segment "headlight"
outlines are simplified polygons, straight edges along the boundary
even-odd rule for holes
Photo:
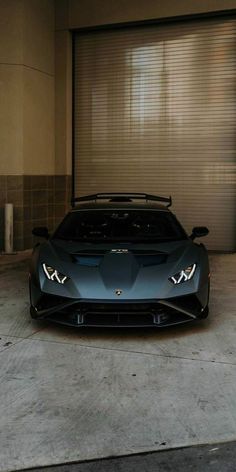
[[[42,264],[44,272],[46,276],[49,280],[54,281],[58,283],[63,284],[69,279],[68,277],[61,273],[56,269],[44,263],[45,264]]]
[[[168,279],[174,284],[179,284],[187,281],[191,279],[193,276],[195,272],[196,268],[196,264],[192,264],[192,265],[187,267],[186,269],[182,270],[171,277]]]

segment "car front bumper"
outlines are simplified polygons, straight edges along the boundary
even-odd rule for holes
[[[36,306],[31,306],[31,315],[33,319],[49,320],[61,324],[79,327],[84,326],[105,326],[110,327],[114,326],[125,327],[133,326],[142,327],[148,326],[161,327],[185,323],[197,319],[201,319],[207,316],[206,306],[203,306],[196,294],[173,298],[165,300],[135,300],[127,302],[119,301],[114,302],[103,300],[86,300],[70,299],[47,294],[43,294]]]

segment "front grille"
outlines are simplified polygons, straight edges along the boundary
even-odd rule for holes
[[[118,302],[120,303],[114,302],[116,303],[82,303],[78,304],[78,308],[83,312],[104,313],[118,313],[122,314],[123,313],[127,314],[132,313],[151,313],[157,310],[162,310],[161,305],[148,303],[128,303]]]
[[[79,303],[62,310],[60,313],[71,320],[76,324],[81,324],[89,326],[113,326],[117,325],[122,326],[152,326],[154,323],[154,310],[151,304],[145,303]],[[159,307],[158,311],[162,310]]]
[[[185,322],[192,320],[189,316],[179,312],[173,308],[165,306],[160,303],[84,303],[80,302],[63,309],[56,313],[50,315],[46,318],[60,323],[78,326],[143,326],[157,326],[162,327]]]
[[[97,315],[99,314],[91,312],[84,315],[84,324],[91,326],[114,326],[118,325],[123,326],[148,326],[153,325],[153,315],[149,314],[140,314],[136,316],[128,314],[113,313],[107,314],[106,313]]]

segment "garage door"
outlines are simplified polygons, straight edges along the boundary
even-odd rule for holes
[[[235,74],[236,68],[236,19],[216,19],[88,32],[75,34],[74,61],[74,175],[75,195],[109,191],[131,191],[152,193],[162,195],[172,195],[174,211],[189,233],[194,225],[208,225],[211,234],[205,239],[208,249],[234,251],[235,247],[236,171],[236,139],[235,134],[236,112]]]

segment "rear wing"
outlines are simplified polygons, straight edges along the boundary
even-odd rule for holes
[[[100,193],[72,198],[71,204],[73,208],[77,202],[84,202],[102,200],[107,200],[115,202],[129,202],[135,200],[140,200],[153,201],[167,203],[167,207],[170,207],[172,204],[172,200],[171,196],[167,197],[160,196],[143,193],[130,193],[114,192],[109,193]]]

